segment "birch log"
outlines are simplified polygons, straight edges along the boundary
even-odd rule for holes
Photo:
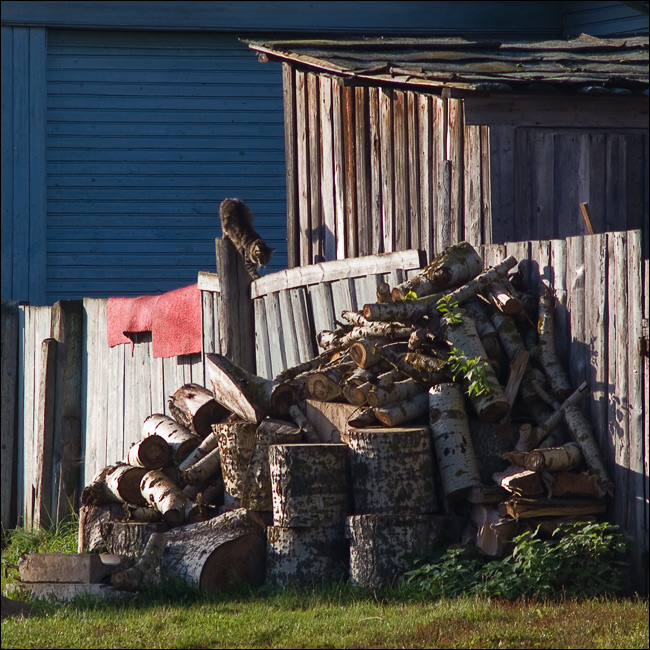
[[[228,410],[217,402],[212,394],[207,388],[195,383],[190,383],[182,386],[169,398],[168,404],[170,413],[175,420],[203,439],[210,434],[212,425],[221,422],[228,414]]]
[[[429,391],[429,405],[430,427],[444,491],[449,500],[463,499],[470,489],[481,484],[481,479],[472,443],[463,395],[460,387],[453,383],[433,385]]]
[[[348,574],[349,553],[347,540],[344,535],[344,524],[340,523],[332,526],[290,527],[270,526],[266,529],[267,537],[267,556],[266,579],[269,584],[287,587],[304,588],[321,583],[335,582],[346,578]]]
[[[457,286],[471,280],[483,270],[483,261],[475,249],[468,242],[463,241],[445,249],[435,257],[432,261],[413,277],[393,288],[391,296],[393,300],[404,300],[406,293],[413,292],[418,297],[429,295],[451,286]]]
[[[166,542],[164,535],[160,533],[154,533],[150,537],[138,562],[132,567],[115,571],[112,574],[110,580],[112,586],[118,589],[130,591],[137,591],[142,585],[147,578],[152,579],[155,570],[161,562],[164,549]]]
[[[141,493],[147,502],[162,514],[163,520],[168,526],[177,526],[183,523],[188,506],[189,501],[180,488],[167,479],[167,477],[160,471],[152,470],[143,476],[140,486]]]
[[[215,398],[218,402],[245,420],[257,423],[269,415],[286,415],[291,405],[295,404],[296,398],[295,389],[289,384],[283,381],[272,381],[251,374],[238,366],[222,355],[211,353],[206,353],[207,371]]]
[[[119,464],[112,467],[106,474],[104,479],[108,488],[118,500],[137,506],[146,505],[147,501],[142,495],[140,491],[140,483],[147,470],[143,468],[134,467],[122,464]]]
[[[284,527],[303,527],[326,526],[343,523],[351,508],[349,475],[348,446],[342,443],[329,443],[325,444],[282,444],[272,445],[269,449],[270,476],[274,525]]]
[[[557,447],[533,450],[527,454],[525,461],[525,468],[538,472],[545,471],[553,472],[570,470],[576,468],[582,460],[582,455],[579,446],[573,442]]]
[[[384,428],[371,427],[363,429],[350,428],[348,432],[348,444],[350,448],[350,462],[352,473],[352,493],[355,513],[403,513],[419,514],[435,512],[437,505],[434,481],[433,459],[429,429],[424,427]]]
[[[167,441],[158,435],[154,434],[146,437],[131,446],[125,460],[126,464],[136,467],[140,467],[151,470],[154,469],[160,469],[168,464],[171,459],[172,451]]]
[[[374,409],[375,417],[384,425],[390,427],[395,427],[427,415],[429,406],[429,397],[427,391],[417,395],[394,406],[378,408]]]
[[[180,463],[196,449],[201,444],[201,438],[194,434],[188,429],[172,418],[163,414],[156,413],[147,417],[143,423],[142,434],[143,438],[153,435],[157,435],[163,438],[172,449],[172,456],[175,462]]]
[[[426,387],[421,383],[409,378],[401,381],[396,381],[388,388],[384,388],[376,386],[370,389],[366,396],[367,401],[369,405],[375,408],[386,406],[394,406],[415,396],[426,391]]]
[[[435,549],[444,547],[459,540],[458,526],[452,518],[430,515],[402,514],[363,514],[349,517],[346,523],[346,535],[350,540],[350,583],[373,589],[395,585],[400,576],[413,566],[413,557]]]
[[[219,429],[217,425],[214,425],[210,434],[204,438],[200,444],[187,458],[178,465],[178,469],[182,472],[189,468],[189,467],[203,458],[214,449],[218,448],[219,440]]]
[[[221,456],[219,448],[217,446],[199,460],[182,472],[182,481],[188,485],[193,486],[204,484],[219,473],[221,468]]]
[[[256,422],[240,421],[215,425],[219,430],[219,450],[226,497],[226,505],[240,506],[245,478],[253,449],[257,427]]]
[[[243,509],[236,509],[200,523],[175,528],[165,534],[167,542],[161,565],[161,574],[168,578],[180,578],[191,587],[211,593],[215,593],[232,585],[243,582],[254,587],[260,587],[264,580],[264,567],[266,547],[265,528],[259,517]]]
[[[458,310],[461,314],[460,322],[456,323],[447,322],[444,328],[445,334],[449,343],[465,355],[467,359],[478,359],[485,364],[486,380],[490,390],[480,393],[473,391],[469,398],[481,422],[497,422],[504,418],[510,411],[510,405],[507,400],[495,374],[488,362],[489,360],[476,331],[474,320],[468,310]]]
[[[260,423],[257,429],[254,444],[243,485],[241,505],[250,510],[270,512],[273,510],[272,497],[272,488],[270,470],[269,452],[272,445],[283,444],[298,444],[302,442],[303,435],[300,428],[286,421],[271,418],[267,418]]]

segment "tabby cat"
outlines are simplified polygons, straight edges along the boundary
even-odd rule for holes
[[[230,240],[242,257],[246,269],[253,279],[260,279],[259,267],[268,265],[275,249],[268,246],[254,229],[252,223],[252,215],[249,209],[239,198],[225,198],[220,206],[220,215],[222,227],[222,238]]]

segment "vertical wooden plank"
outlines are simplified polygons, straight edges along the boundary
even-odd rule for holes
[[[357,203],[356,210],[357,226],[358,256],[370,255],[374,252],[372,247],[371,236],[372,224],[371,213],[369,145],[369,117],[368,90],[363,87],[356,87],[354,91],[355,107],[354,114],[355,118],[356,194]]]
[[[528,164],[522,161],[531,177],[530,184],[531,188],[530,217],[533,221],[529,236],[539,239],[550,239],[555,235],[554,228],[555,219],[554,212],[554,185],[555,181],[554,170],[554,139],[553,134],[546,131],[534,130],[527,130],[530,144],[530,160]]]
[[[267,379],[272,379],[272,371],[270,351],[270,347],[266,314],[266,307],[264,298],[256,298],[253,303],[255,318],[255,335],[256,357],[256,374]]]
[[[0,94],[6,103],[7,109],[2,111],[0,119],[0,131],[2,135],[2,155],[0,163],[0,185],[3,191],[2,214],[0,221],[0,239],[7,245],[8,241],[13,241],[15,225],[13,212],[15,203],[14,188],[14,157],[19,155],[18,149],[14,143],[16,128],[13,122],[14,86],[13,75],[3,74],[0,78]],[[14,251],[0,255],[0,277],[1,295],[9,298],[19,295],[14,292],[13,282],[14,278]],[[0,57],[7,70],[14,70],[16,65],[14,58],[14,41],[15,27],[1,26]],[[3,503],[10,496],[3,491]]]
[[[607,288],[608,265],[606,235],[593,235],[584,237],[585,288],[585,330],[589,347],[586,379],[592,389],[589,401],[589,414],[599,448],[604,451],[607,447],[606,441],[607,431],[607,404],[609,397],[607,352],[608,304]]]
[[[482,216],[481,211],[482,207],[481,196],[481,151],[480,126],[465,126],[464,165],[464,185],[465,189],[464,212],[465,219],[464,226],[464,239],[474,246],[479,246],[482,242]]]
[[[315,341],[314,334],[311,330],[306,292],[304,287],[293,289],[290,290],[297,344],[298,344],[299,362],[303,362],[312,358],[315,356]]]
[[[280,312],[279,297],[277,293],[272,293],[264,296],[266,311],[271,361],[272,375],[274,377],[287,367],[287,360],[285,351],[284,336]]]
[[[19,311],[17,302],[2,301],[0,334],[1,338],[1,384],[2,388],[0,413],[1,421],[1,445],[2,449],[0,479],[1,520],[2,530],[8,530],[16,526],[16,488],[18,472],[16,459],[17,453],[17,397],[19,383],[18,379],[19,323]]]
[[[346,190],[344,138],[344,120],[343,89],[339,84],[333,83],[332,88],[332,107],[334,171],[335,207],[336,231],[336,259],[342,259],[346,258],[347,245],[345,195]]]
[[[464,150],[464,109],[463,100],[449,98],[448,103],[448,134],[447,139],[448,153],[447,157],[451,162],[451,232],[454,243],[463,241],[465,229],[464,220]]]
[[[368,88],[369,115],[370,149],[370,199],[371,221],[371,248],[373,252],[380,253],[384,252],[382,213],[382,180],[381,157],[380,122],[379,93],[378,88]]]
[[[306,73],[296,70],[295,79],[296,130],[298,189],[298,258],[300,266],[311,264],[312,257],[311,246],[310,186],[309,161],[309,134]]]
[[[395,248],[394,205],[394,169],[393,156],[394,146],[393,141],[392,90],[383,87],[379,91],[380,126],[380,144],[382,195],[382,218],[383,252],[393,252]]]
[[[213,304],[213,293],[209,291],[201,291],[202,317],[202,348],[204,352],[211,353],[215,353],[214,328],[215,314]]]
[[[177,375],[178,357],[162,358],[163,372],[163,385],[165,397],[169,397],[172,394],[183,385],[177,382]],[[165,410],[160,412],[166,415],[171,416],[167,399],[165,402]]]
[[[587,361],[585,357],[585,344],[586,340],[585,325],[585,277],[583,237],[572,237],[567,239],[567,307],[570,317],[571,344],[569,362],[569,374],[572,385],[576,387],[586,380],[586,369]]]
[[[22,370],[24,379],[23,384],[23,393],[19,397],[19,409],[22,405],[21,426],[19,432],[19,456],[18,460],[22,469],[21,494],[22,509],[18,510],[19,517],[23,518],[23,524],[28,530],[32,528],[33,522],[34,496],[32,487],[33,481],[34,437],[34,420],[37,364],[35,345],[35,309],[25,304],[21,309],[24,315],[23,326]]]
[[[528,277],[525,280],[525,286],[535,295],[540,292],[540,282],[542,278],[552,284],[552,275],[550,267],[550,241],[535,241],[530,243],[530,260]]]
[[[583,163],[586,167],[586,174],[587,186],[585,194],[586,198],[579,200],[588,202],[592,223],[596,234],[606,232],[606,169],[606,137],[604,133],[595,133],[591,132],[583,139],[582,144],[585,149],[582,153]]]
[[[644,441],[643,418],[643,367],[644,359],[639,353],[639,342],[643,334],[643,319],[641,264],[642,260],[642,243],[640,230],[627,232],[627,254],[628,336],[626,348],[628,357],[627,399],[629,448],[629,486],[628,501],[630,508],[630,532],[635,542],[632,548],[633,583],[640,592],[648,587],[647,565],[644,567],[644,555],[647,525],[647,493],[644,488],[644,448],[647,444],[647,437]],[[647,405],[647,393],[645,399]]]
[[[125,350],[124,387],[124,428],[122,442],[122,455],[129,450],[131,441],[137,436],[141,436],[142,426],[142,422],[139,417],[137,384],[138,378],[136,350],[138,338],[138,335],[134,335],[135,342],[132,349]],[[119,446],[117,449],[119,453]]]
[[[431,260],[434,254],[433,237],[434,224],[436,219],[442,219],[451,220],[451,214],[437,214],[434,218],[433,201],[433,186],[438,181],[434,173],[433,154],[433,133],[432,110],[432,98],[418,93],[417,97],[418,107],[418,122],[420,197],[419,195],[420,215],[420,248],[426,252],[427,261]]]
[[[356,157],[354,88],[345,86],[341,90],[342,94],[343,122],[344,171],[345,183],[345,220],[346,242],[346,257],[358,257],[357,208],[356,204],[357,184],[355,162]]]
[[[330,283],[331,287],[335,320],[341,320],[341,312],[347,310],[354,310],[356,305],[356,300],[353,281],[349,279],[344,279]]]
[[[571,237],[583,233],[584,222],[579,207],[579,199],[577,178],[580,165],[580,136],[574,133],[565,134],[557,133],[554,136],[554,160],[555,174],[554,187],[555,209],[555,235],[561,238]]]
[[[313,285],[309,286],[309,294],[311,301],[315,335],[324,330],[333,330],[335,327],[334,319],[335,319],[331,288],[330,284],[324,282],[317,285]]]
[[[370,303],[374,303],[377,301],[376,292],[378,284],[382,281],[380,275],[367,275],[369,276],[359,277],[354,279],[354,286],[356,302],[354,309],[359,312],[365,304]]]
[[[394,89],[393,94],[393,148],[394,176],[395,250],[408,250],[410,220],[408,214],[409,201],[408,196],[409,185],[408,180],[407,157],[408,151],[406,113],[406,100],[404,91]]]
[[[309,147],[308,163],[309,167],[309,192],[311,221],[310,225],[311,251],[311,258],[313,264],[324,260],[323,252],[323,221],[321,203],[321,188],[320,184],[321,172],[321,138],[319,110],[320,106],[318,75],[307,73],[307,92]]]
[[[321,74],[319,78],[320,86],[320,120],[321,142],[321,194],[323,221],[323,251],[324,259],[328,261],[336,259],[336,221],[334,175],[333,140],[332,111],[332,79]]]
[[[133,430],[130,438],[125,438],[125,451],[128,451],[131,445],[138,442],[141,438],[140,432],[145,419],[153,413],[151,394],[151,361],[150,356],[152,348],[152,336],[150,332],[144,332],[138,335],[138,342],[135,347],[136,377],[136,391],[138,396],[137,405],[137,419],[138,427]]]
[[[650,406],[646,397],[643,401],[643,439],[644,443],[643,456],[643,505],[645,518],[643,548],[647,554],[650,546],[650,512],[649,508],[650,484]],[[643,285],[641,295],[641,299],[643,307],[643,334],[647,340],[650,336],[650,302],[649,298],[650,288],[650,261],[646,258],[643,262]],[[646,396],[650,390],[650,363],[647,357],[642,357],[643,389]],[[647,237],[642,244],[643,250],[647,252],[645,248],[647,241]],[[648,593],[648,587],[646,583],[645,593]],[[646,137],[646,147],[648,141]]]
[[[297,330],[294,315],[294,310],[290,292],[289,290],[285,290],[278,292],[279,304],[279,312],[282,324],[283,340],[286,358],[286,367],[290,368],[300,364],[300,355],[297,338]]]
[[[124,411],[125,385],[124,381],[125,365],[125,353],[130,354],[130,345],[118,345],[107,350],[108,363],[107,361],[108,383],[109,388],[107,398],[107,434],[106,459],[108,464],[122,460],[125,456],[124,451]]]
[[[643,188],[648,188],[648,177],[645,165],[645,135],[639,132],[625,133],[626,143],[625,149],[626,191],[626,217],[625,228],[630,231],[639,229],[648,231],[648,213],[645,209],[645,197]]]
[[[534,171],[531,150],[531,138],[534,132],[530,129],[518,128],[515,131],[515,146],[514,209],[515,216],[512,236],[513,240],[523,240],[531,237],[531,223],[535,221],[532,214],[533,194],[533,183]]]
[[[451,224],[449,217],[449,185],[450,163],[446,160],[448,127],[447,110],[447,101],[443,99],[433,99],[433,106],[434,116],[432,135],[432,151],[430,167],[434,178],[435,213],[436,217],[434,226],[432,230],[432,248],[436,253],[441,251],[452,243]]]
[[[284,118],[285,128],[285,157],[287,192],[287,243],[288,267],[292,268],[299,265],[299,203],[298,199],[299,191],[297,163],[297,128],[296,105],[296,86],[294,70],[290,64],[285,62],[282,66]]]
[[[492,221],[491,173],[490,140],[489,127],[485,126],[480,126],[480,152],[481,170],[482,234],[482,242],[491,242],[493,226]]]
[[[570,340],[569,326],[567,308],[567,275],[566,240],[551,240],[551,263],[552,281],[557,301],[556,306],[554,323],[555,333],[555,341],[556,349],[560,359],[568,359],[568,348]]]
[[[409,189],[408,193],[409,199],[408,209],[409,219],[409,238],[407,248],[426,250],[422,244],[420,222],[423,216],[420,209],[420,190],[421,176],[419,166],[419,108],[416,94],[412,92],[406,92],[407,108],[406,116],[408,149],[408,177]]]
[[[53,523],[51,510],[52,500],[52,471],[53,459],[55,392],[56,386],[57,341],[52,338],[46,338],[41,341],[40,352],[40,371],[38,379],[38,396],[36,404],[36,423],[34,441],[34,461],[35,465],[34,478],[34,503],[33,526],[37,529],[48,527]]]
[[[490,181],[492,216],[492,242],[501,243],[515,238],[513,230],[515,222],[514,196],[515,168],[514,126],[490,126],[489,130],[490,138]]]

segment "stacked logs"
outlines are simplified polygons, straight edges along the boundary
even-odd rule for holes
[[[163,534],[150,545],[159,575],[183,577],[188,583],[210,591],[221,588],[230,577],[222,568],[232,566],[240,580],[298,586],[348,577],[354,583],[374,588],[393,583],[409,566],[411,556],[461,540],[475,544],[487,557],[503,556],[513,536],[527,526],[554,526],[559,520],[592,517],[603,512],[612,486],[580,403],[590,388],[573,390],[554,349],[553,314],[555,299],[547,285],[536,295],[524,291],[522,267],[512,256],[488,270],[473,247],[464,242],[446,249],[415,276],[396,287],[378,285],[377,300],[357,312],[343,311],[338,329],[317,334],[323,353],[268,380],[246,372],[222,355],[207,353],[205,358],[211,390],[194,385],[183,387],[170,401],[171,418],[154,413],[144,424],[142,441],[119,464],[103,469],[84,492],[85,539],[79,550],[99,548],[98,538],[114,553],[134,555],[134,547],[145,548],[153,533]],[[133,575],[152,570],[147,561]]]

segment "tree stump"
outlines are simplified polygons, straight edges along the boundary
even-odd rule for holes
[[[139,558],[153,533],[162,533],[169,529],[163,522],[152,523],[135,522],[125,521],[111,521],[103,524],[102,530],[105,546],[108,552],[113,554]]]
[[[108,549],[103,532],[103,528],[104,524],[125,519],[124,504],[115,502],[111,502],[100,505],[90,504],[83,504],[80,509],[77,553],[113,551]]]
[[[272,444],[296,444],[301,443],[303,437],[300,428],[288,422],[271,418],[267,418],[260,423],[257,429],[253,449],[244,481],[243,493],[241,499],[242,506],[250,510],[272,512],[272,493],[269,458],[269,450]]]
[[[263,584],[266,549],[265,527],[260,519],[244,509],[237,509],[200,523],[178,527],[165,534],[167,542],[160,568],[160,574],[166,578],[180,577],[190,586],[211,593],[215,593],[234,584],[243,582],[257,588]]]
[[[460,532],[460,519],[430,515],[365,514],[348,517],[346,528],[346,535],[350,540],[350,583],[367,588],[380,588],[393,585],[401,575],[412,567],[413,556],[436,548],[446,546],[458,540]]]
[[[481,479],[472,443],[463,395],[460,387],[452,382],[432,386],[429,392],[430,427],[444,491],[449,500],[463,499],[472,487],[481,485]]]
[[[347,578],[349,559],[348,543],[344,534],[344,524],[340,523],[334,526],[294,527],[271,526],[267,528],[267,557],[266,580],[271,584],[303,588],[322,583],[339,581]]]
[[[344,522],[350,511],[350,492],[348,456],[349,452],[347,444],[325,444],[311,443],[309,444],[291,444],[271,445],[269,452],[270,471],[274,525],[285,527],[304,527],[327,526]]]
[[[228,410],[216,401],[211,391],[197,383],[189,383],[178,389],[169,399],[168,404],[171,415],[178,422],[203,439],[210,434],[212,425],[220,422],[229,414]]]
[[[434,468],[429,429],[425,427],[383,428],[351,428],[348,434],[349,440],[354,512],[360,514],[382,513],[421,514],[435,512],[437,505],[434,482]]]
[[[217,425],[219,432],[219,450],[225,493],[224,492],[225,505],[229,507],[240,507],[243,488],[254,445],[257,426],[255,422],[240,420],[236,422]]]

